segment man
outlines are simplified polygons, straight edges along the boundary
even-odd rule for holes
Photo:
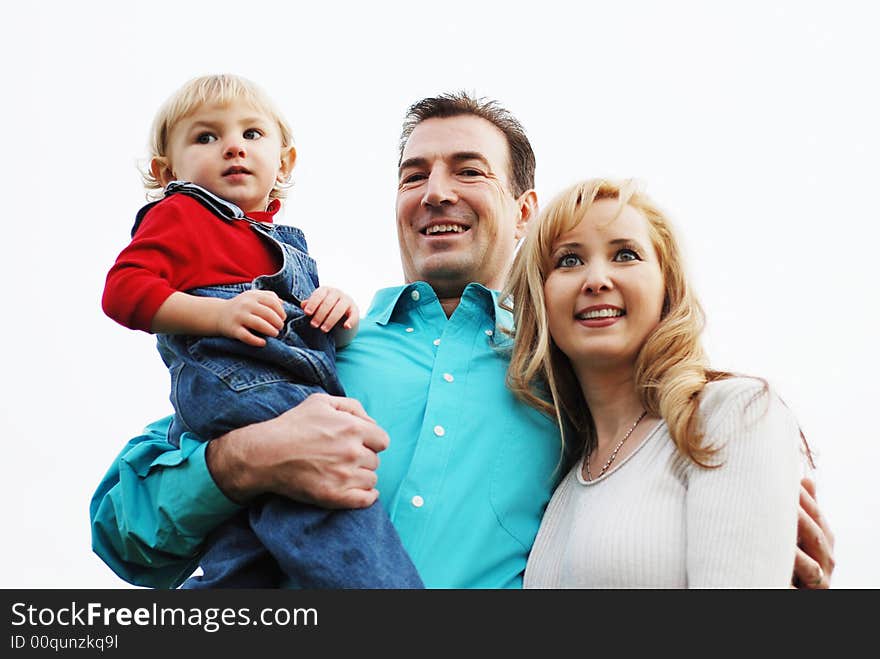
[[[427,587],[518,587],[545,506],[560,474],[561,448],[554,422],[516,401],[505,385],[508,314],[499,308],[497,298],[517,243],[537,209],[534,154],[519,122],[500,106],[459,94],[423,99],[409,109],[402,136],[397,205],[397,226],[406,285],[378,292],[354,342],[338,355],[339,376],[350,398],[314,396],[274,420],[240,429],[204,444],[184,436],[177,451],[164,440],[168,420],[158,422],[128,444],[99,487],[92,501],[93,548],[117,574],[134,584],[165,587],[177,585],[193,571],[204,536],[249,500],[266,491],[329,507],[361,507],[375,502],[381,484],[382,500]],[[810,556],[799,550],[796,574],[808,585],[825,588],[832,568],[831,538],[808,490],[804,490],[799,533]]]

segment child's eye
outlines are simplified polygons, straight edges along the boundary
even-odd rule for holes
[[[633,249],[625,248],[618,251],[615,255],[614,260],[618,262],[629,262],[634,261],[641,260],[640,256]]]
[[[262,137],[263,133],[257,129],[248,129],[243,133],[243,137],[248,140],[256,140]]]
[[[216,141],[216,136],[211,133],[205,132],[199,134],[196,138],[196,142],[200,144],[207,144]]]
[[[556,267],[561,268],[568,268],[575,267],[582,264],[582,262],[580,258],[574,254],[570,253],[561,256],[557,261]]]

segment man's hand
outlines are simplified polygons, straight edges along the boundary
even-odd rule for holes
[[[259,290],[244,291],[218,306],[216,321],[218,335],[238,340],[249,345],[261,347],[266,344],[265,339],[255,335],[254,332],[269,336],[277,336],[283,326],[286,315],[281,301],[277,294],[271,291]]]
[[[341,328],[348,329],[356,328],[359,321],[359,310],[353,299],[339,289],[325,286],[321,286],[314,290],[310,297],[302,302],[302,307],[305,314],[312,317],[311,325],[326,333],[333,329],[344,317],[346,319]]]
[[[260,494],[273,493],[327,508],[368,508],[378,497],[376,470],[380,462],[377,453],[388,447],[389,437],[367,414],[357,400],[316,393],[298,405],[272,420],[238,429],[209,442],[206,455],[208,467],[219,488],[234,501],[245,502]]]
[[[805,478],[801,481],[800,504],[798,526],[798,544],[794,569],[793,584],[796,588],[819,589],[826,589],[830,587],[830,580],[835,564],[833,553],[834,537],[817,504],[815,483],[810,478]]]

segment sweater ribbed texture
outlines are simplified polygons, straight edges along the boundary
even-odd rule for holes
[[[786,587],[790,582],[794,563],[800,479],[807,469],[798,426],[790,411],[772,391],[765,393],[763,382],[749,378],[734,378],[707,385],[699,407],[708,445],[722,448],[712,461],[723,465],[715,469],[704,469],[679,454],[664,422],[660,422],[634,451],[593,482],[583,481],[580,460],[561,482],[547,508],[526,568],[524,588],[667,588]]]

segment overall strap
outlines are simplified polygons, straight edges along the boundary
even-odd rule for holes
[[[175,194],[184,194],[197,200],[206,208],[219,218],[230,222],[236,220],[246,221],[254,227],[264,233],[272,231],[273,227],[272,223],[262,223],[250,218],[236,205],[212,193],[203,187],[187,181],[172,181],[165,187],[163,199]],[[146,205],[138,212],[131,233],[133,237],[148,211],[162,200],[158,200]]]

